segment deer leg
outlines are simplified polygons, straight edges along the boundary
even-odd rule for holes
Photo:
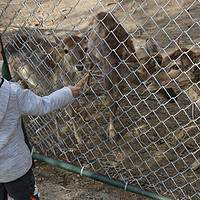
[[[110,117],[110,121],[108,129],[109,135],[111,138],[115,136],[114,122],[115,114],[116,116],[117,107],[118,107],[117,103],[112,101],[112,104],[110,110],[111,108]]]
[[[67,109],[67,111],[69,115],[72,120],[71,125],[72,123],[72,127],[74,134],[74,135],[78,144],[79,143],[81,142],[81,138],[80,134],[78,134],[77,126],[76,123],[76,119],[74,110],[72,106],[70,105]]]
[[[111,109],[110,118],[109,131],[109,135],[111,138],[115,136],[116,135],[115,132],[116,132],[114,126],[114,119],[115,119],[118,107],[120,104],[120,100],[119,102],[120,97],[120,93],[123,92],[124,86],[125,85],[118,85],[118,87],[114,87],[113,89],[113,93],[114,92],[112,96],[114,99],[112,101]],[[116,138],[117,140],[118,135]]]
[[[195,104],[192,104],[192,118],[194,121],[195,117]]]
[[[54,113],[53,111],[52,115],[54,119],[55,125],[55,133],[58,143],[61,144],[62,143],[62,139],[60,135],[60,129],[58,121],[58,117],[55,111]]]
[[[111,138],[115,136],[114,121],[115,115],[116,117],[116,113],[118,106],[117,101],[119,97],[119,93],[117,89],[109,79],[108,77],[105,77],[105,87],[108,92],[109,90],[107,99],[108,101],[108,105],[110,109],[110,116],[108,128],[109,137]]]
[[[114,97],[113,94],[114,96],[113,85],[112,83],[107,76],[106,78],[105,76],[104,80],[105,86],[105,88],[107,92],[106,96],[107,95],[106,99],[107,101],[107,105],[110,110],[109,113],[109,117],[110,117],[108,126],[107,130],[108,128],[108,133],[110,137],[113,137],[115,134],[113,121],[114,117],[113,114],[114,116],[114,111],[115,105],[114,107],[115,102],[113,101]]]

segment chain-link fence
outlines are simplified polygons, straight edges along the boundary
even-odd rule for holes
[[[175,199],[200,199],[199,158],[200,153],[199,114],[199,66],[200,56],[199,49],[200,33],[199,14],[200,0],[137,0],[133,1],[127,0],[42,0],[2,0],[0,4],[1,9],[0,14],[0,31],[3,35],[3,41],[6,46],[7,55],[13,80],[17,81],[25,87],[40,95],[45,95],[68,84],[74,84],[83,76],[90,72],[90,79],[82,92],[71,105],[56,112],[48,115],[35,117],[29,116],[25,118],[25,126],[35,150],[43,154],[88,168],[96,172],[121,181],[130,184],[170,196]]]

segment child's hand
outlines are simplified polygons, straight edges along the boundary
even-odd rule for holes
[[[80,80],[75,86],[80,87],[81,87],[86,80],[89,76],[89,74],[88,74]]]
[[[73,86],[69,85],[71,86],[68,86],[71,90],[74,97],[76,97],[78,95],[81,88],[82,87]]]
[[[89,76],[89,74],[88,74],[80,80],[75,86],[68,86],[72,91],[74,97],[78,95],[81,88],[81,87],[85,81]]]

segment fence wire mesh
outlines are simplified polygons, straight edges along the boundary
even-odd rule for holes
[[[90,80],[81,93],[72,104],[60,110],[45,116],[29,116],[25,118],[25,125],[35,151],[70,162],[124,182],[155,191],[155,192],[168,195],[175,199],[200,199],[199,158],[200,154],[199,105],[199,67],[200,55],[199,51],[200,29],[199,13],[200,1],[194,0],[137,0],[133,1],[123,0],[1,0],[0,5],[1,9],[0,14],[0,31],[3,35],[3,41],[6,46],[7,55],[13,80],[17,81],[25,87],[40,95],[46,95],[65,85],[74,84],[83,76],[90,72]]]

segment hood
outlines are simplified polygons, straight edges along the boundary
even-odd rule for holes
[[[10,93],[10,83],[6,80],[4,78],[4,83],[2,85],[0,89],[0,122],[1,122],[4,116],[7,109],[9,99]]]

